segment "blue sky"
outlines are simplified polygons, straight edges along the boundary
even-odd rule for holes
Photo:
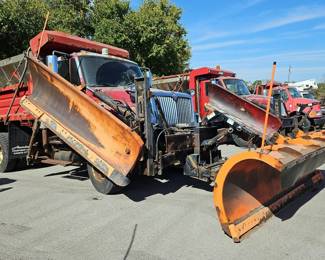
[[[273,60],[278,62],[276,79],[280,81],[288,80],[288,66],[292,66],[291,80],[297,81],[312,78],[325,81],[325,0],[312,1],[292,0],[208,0],[171,0],[174,4],[183,9],[182,23],[188,32],[187,36],[192,49],[192,57],[190,63],[191,69],[203,66],[215,66],[219,64],[223,68],[237,72],[238,76],[246,80],[265,79],[270,78]],[[137,6],[141,0],[132,0],[132,5]]]

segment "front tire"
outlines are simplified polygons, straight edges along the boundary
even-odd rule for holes
[[[123,188],[115,184],[104,175],[100,172],[90,165],[88,164],[87,168],[89,177],[95,189],[99,192],[103,194],[114,194],[118,192]]]
[[[301,129],[301,131],[302,129],[305,133],[309,131],[311,127],[311,123],[309,119],[305,118],[302,118],[300,122],[299,121],[299,125]]]
[[[17,160],[15,159],[10,158],[9,143],[9,138],[8,133],[0,133],[0,172],[6,172],[13,171],[16,165]]]

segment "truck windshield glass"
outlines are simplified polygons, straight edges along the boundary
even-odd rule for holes
[[[229,90],[234,93],[238,95],[250,95],[249,89],[248,88],[246,84],[243,80],[235,79],[224,79],[224,82],[228,90]]]
[[[313,99],[314,99],[316,98],[312,95],[314,94],[308,93],[304,93],[302,94],[304,98]]]
[[[110,58],[91,56],[84,56],[79,58],[81,70],[85,81],[86,85],[91,86],[101,86],[114,87],[123,86],[123,87],[131,85],[134,83],[134,78],[142,77],[142,73],[138,65],[127,61],[119,60]]]
[[[301,95],[296,88],[288,88],[288,90],[290,94],[293,98],[301,98],[302,96]]]

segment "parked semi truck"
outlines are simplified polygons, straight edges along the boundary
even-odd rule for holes
[[[249,230],[263,221],[287,201],[307,187],[310,183],[317,184],[323,176],[314,169],[324,163],[325,145],[325,131],[307,133],[297,132],[293,138],[285,137],[278,134],[278,130],[281,125],[278,118],[272,115],[264,133],[262,120],[266,111],[244,101],[236,95],[210,81],[202,82],[207,100],[205,107],[206,117],[212,119],[220,116],[233,127],[209,123],[199,126],[196,121],[191,95],[174,91],[167,91],[150,88],[152,84],[150,73],[147,69],[141,69],[136,63],[129,60],[128,52],[122,49],[58,32],[46,31],[34,37],[30,42],[30,48],[24,55],[16,56],[0,62],[0,156],[1,172],[12,170],[20,160],[30,164],[40,161],[45,163],[67,165],[87,165],[90,179],[97,191],[107,194],[115,192],[129,184],[131,175],[141,174],[151,176],[162,174],[169,166],[178,165],[183,166],[185,174],[197,179],[214,183],[214,202],[222,229],[236,241]],[[244,126],[248,129],[263,132],[270,145],[237,154],[225,161],[222,157],[218,147],[226,136],[233,131],[234,126]],[[200,82],[196,79],[194,87],[198,87]],[[198,98],[201,92],[196,92]]]

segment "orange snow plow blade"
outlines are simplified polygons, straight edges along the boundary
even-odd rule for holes
[[[325,131],[320,131],[307,134],[298,133],[296,138],[289,138],[279,137],[276,144],[272,146],[266,146],[263,151],[259,150],[249,151],[242,152],[229,158],[220,169],[216,178],[214,192],[214,203],[216,208],[220,223],[224,231],[236,242],[240,241],[240,237],[254,227],[268,218],[287,202],[310,186],[319,182],[323,179],[322,172],[315,170],[325,162]]]
[[[21,100],[21,105],[37,119],[59,137],[90,164],[119,186],[126,186],[129,182],[127,176],[134,166],[137,161],[143,145],[142,139],[126,125],[119,120],[112,114],[103,108],[83,92],[59,75],[53,72],[46,66],[37,60],[32,58],[28,58],[28,67],[33,83],[33,90],[32,95],[25,97]]]

